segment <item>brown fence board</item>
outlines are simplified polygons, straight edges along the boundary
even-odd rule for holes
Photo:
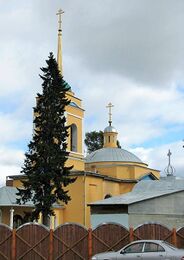
[[[179,229],[178,229],[176,233],[177,247],[180,248],[184,248],[184,227],[183,227]]]
[[[141,225],[135,229],[134,230],[134,238],[135,240],[146,239],[150,239],[163,240],[172,243],[172,231],[170,230],[166,227],[162,225],[154,223],[147,223],[149,224],[145,224]]]
[[[6,259],[10,259],[11,257],[11,253],[12,237],[12,230],[7,226],[3,224],[0,224],[0,259],[2,260]]]
[[[19,260],[44,260],[49,259],[49,231],[42,225],[35,224],[31,223],[33,224],[26,224],[17,229],[16,236],[16,259]]]
[[[109,224],[104,224],[100,225],[95,229],[92,232],[92,253],[93,255],[104,251],[118,250],[130,242],[129,232],[126,228],[119,224],[113,223],[107,223]]]
[[[67,224],[66,224],[59,226],[54,232],[53,237],[54,245],[53,243],[53,248],[54,260],[60,259],[65,260],[69,260],[67,259],[74,260],[87,260],[89,256],[88,255],[88,230],[84,227],[80,225],[71,223]]]

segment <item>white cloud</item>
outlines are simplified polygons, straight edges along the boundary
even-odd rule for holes
[[[5,147],[4,146],[0,146],[0,184],[1,186],[5,184],[6,178],[6,176],[20,174],[21,166],[23,165],[24,155],[23,151]]]
[[[21,141],[21,140],[29,137],[30,136],[31,136],[32,129],[32,125],[30,122],[24,121],[15,116],[15,114],[2,114],[1,112],[0,117],[0,141],[1,145],[3,144],[13,143],[17,141],[17,140]]]

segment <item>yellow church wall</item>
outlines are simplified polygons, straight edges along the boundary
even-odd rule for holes
[[[76,116],[74,117],[83,118],[84,114],[84,110],[80,108],[75,107],[70,105],[68,105],[66,109],[66,111],[70,116],[70,114]]]
[[[67,190],[69,190],[69,196],[71,196],[71,201],[68,202],[68,203],[63,210],[63,222],[76,222],[82,224],[84,223],[84,208],[85,204],[84,189],[84,185],[85,179],[82,177],[84,176],[78,176],[78,177],[74,183],[67,186]]]
[[[86,182],[86,188],[85,186],[86,192],[86,205],[85,220],[85,224],[88,228],[89,227],[91,226],[90,221],[90,207],[88,206],[87,205],[92,202],[99,200],[103,198],[103,180],[99,178],[91,177],[87,177]]]
[[[107,132],[105,132],[104,135],[104,146],[103,146],[104,148],[108,147],[113,148],[117,147],[117,133],[111,132],[113,133]]]
[[[54,209],[55,216],[51,216],[51,220],[50,227],[53,229],[60,225],[64,223],[64,219],[63,214],[64,209],[63,208],[57,209],[59,208],[55,209],[57,208]]]
[[[72,158],[72,156],[70,156],[67,161],[66,164],[66,166],[73,166],[73,170],[78,170],[83,171],[84,169],[84,161],[81,159],[77,159],[76,157]]]
[[[120,193],[120,183],[116,182],[106,181],[104,181],[103,186],[103,198],[105,198],[105,196],[109,194],[113,196],[119,195]]]
[[[117,173],[116,177],[120,179],[134,179],[134,166],[132,165],[120,165],[115,167],[117,167]]]
[[[89,163],[85,165],[85,170],[88,171],[98,172],[98,173],[116,178],[123,179],[138,179],[144,175],[151,172],[154,175],[159,179],[160,177],[160,172],[156,170],[148,168],[147,165],[148,164],[141,163],[143,164],[137,163],[131,163],[131,162],[127,164],[127,161],[126,163],[114,162],[96,162],[94,163]]]
[[[21,179],[15,179],[17,180],[13,180],[13,187],[23,187],[23,185],[21,181]]]
[[[2,212],[2,223],[8,225],[10,224],[10,207],[3,207],[1,208]]]
[[[103,175],[110,176],[116,178],[117,174],[117,170],[116,167],[115,167],[111,165],[107,165],[106,167],[100,166],[102,167],[98,166],[100,167],[96,167],[97,173],[99,173]]]
[[[136,183],[137,182],[133,183],[120,183],[120,194],[123,194],[131,191]]]
[[[65,208],[63,211],[64,216],[63,221],[66,222],[76,222],[78,223],[89,227],[90,225],[90,210],[87,206],[87,204],[93,201],[104,198],[103,197],[103,191],[102,187],[103,181],[99,178],[91,177],[87,176],[83,175],[85,176],[78,176],[77,179],[74,184],[72,184],[68,186],[69,194],[71,197],[71,202],[70,200],[66,206],[65,204]]]
[[[77,179],[74,184],[69,185],[67,188],[69,190],[69,194],[71,197],[71,201],[69,201],[67,205],[65,205],[64,209],[57,214],[61,214],[60,221],[57,223],[60,224],[67,222],[76,222],[85,226],[90,227],[90,207],[87,205],[95,201],[104,199],[104,197],[108,194],[112,195],[113,196],[120,194],[120,184],[117,182],[113,181],[105,180],[102,178],[97,177],[93,176],[89,176],[84,174],[84,176],[78,176]]]
[[[150,172],[154,175],[159,179],[160,177],[160,173],[159,171],[148,168],[140,167],[142,166],[138,167],[139,166],[135,167],[134,176],[135,179],[138,179],[146,174],[150,173]]]

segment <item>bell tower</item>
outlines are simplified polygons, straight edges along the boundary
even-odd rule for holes
[[[66,95],[69,100],[70,100],[70,104],[66,107],[66,117],[67,125],[69,126],[68,133],[69,134],[67,142],[68,144],[67,150],[70,152],[69,157],[67,161],[67,166],[72,166],[73,164],[73,170],[84,170],[84,165],[83,144],[83,126],[84,110],[82,107],[82,100],[75,95],[70,86],[67,82],[65,82],[67,87],[69,87],[69,90]],[[64,11],[60,9],[57,14],[58,18],[58,42],[57,59],[58,67],[62,76],[63,76],[62,52],[62,15]]]

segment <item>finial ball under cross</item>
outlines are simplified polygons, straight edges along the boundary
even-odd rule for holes
[[[112,107],[114,107],[114,105],[112,105],[111,101],[106,107],[109,109],[109,123],[111,127],[112,119],[112,109],[111,111]]]

